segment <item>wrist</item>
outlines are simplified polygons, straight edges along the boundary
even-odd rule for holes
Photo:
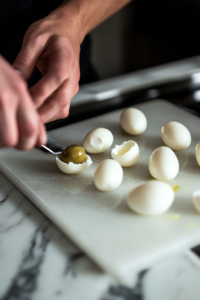
[[[68,38],[69,34],[75,39],[78,40],[79,44],[80,45],[88,32],[83,23],[84,23],[83,13],[84,9],[83,10],[83,5],[80,5],[79,0],[75,1],[68,1],[66,4],[65,2],[59,7],[51,13],[48,17],[53,19],[59,21],[60,24],[62,24],[62,31]]]

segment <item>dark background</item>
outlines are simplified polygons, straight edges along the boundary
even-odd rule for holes
[[[96,28],[91,34],[92,40],[92,60],[100,79],[107,78],[142,69],[186,58],[200,54],[200,39],[199,35],[200,29],[200,0],[136,0],[128,5]]]

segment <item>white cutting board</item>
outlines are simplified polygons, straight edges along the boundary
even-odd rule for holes
[[[91,155],[93,165],[78,175],[66,175],[58,169],[53,155],[44,153],[38,149],[34,149],[28,152],[22,152],[11,149],[0,150],[0,170],[36,205],[64,232],[82,249],[105,270],[121,281],[125,281],[130,272],[137,271],[150,266],[157,260],[175,252],[200,244],[200,216],[193,207],[192,200],[192,192],[200,187],[200,169],[196,162],[194,154],[195,146],[200,141],[200,119],[171,104],[161,100],[157,100],[136,106],[144,112],[148,121],[148,128],[143,135],[134,137],[126,134],[121,130],[119,122],[121,110],[74,124],[52,131],[52,136],[59,142],[65,146],[73,144],[81,144],[85,135],[92,129],[98,127],[105,127],[112,131],[114,138],[114,144],[120,144],[124,141],[132,139],[138,143],[141,151],[139,160],[135,166],[124,168],[124,178],[120,187],[113,192],[105,193],[98,191],[93,184],[93,174],[99,162],[110,157],[111,148],[102,154]],[[148,162],[150,154],[159,146],[163,145],[160,135],[161,126],[168,121],[178,121],[187,126],[192,135],[192,145],[186,150],[176,153],[180,163],[180,171],[177,177],[169,183],[181,187],[176,194],[175,201],[169,211],[162,215],[154,217],[144,217],[135,214],[128,209],[125,201],[128,192],[138,183],[145,180],[151,179],[148,169]],[[177,215],[181,218],[176,219]]]

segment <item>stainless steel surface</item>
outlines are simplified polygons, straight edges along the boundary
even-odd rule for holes
[[[161,85],[173,82],[178,82],[184,80],[190,79],[193,86],[199,86],[200,82],[200,56],[196,56],[190,58],[146,69],[103,80],[81,86],[79,91],[77,95],[72,99],[71,108],[84,103],[99,102],[107,100],[117,96],[138,91],[141,90],[154,88],[152,87],[156,86]]]
[[[198,89],[200,89],[200,56],[191,57],[191,58],[166,64],[143,70],[104,80],[81,86],[79,92],[72,100],[69,116],[65,119],[52,122],[48,125],[48,130],[53,129],[80,121],[99,115],[119,109],[154,99],[159,98],[165,99],[173,103],[187,107],[192,110],[200,113],[199,93]]]

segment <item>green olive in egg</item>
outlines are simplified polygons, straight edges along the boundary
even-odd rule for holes
[[[84,162],[85,158],[85,150],[82,146],[76,145],[72,145],[68,147],[61,153],[61,158],[60,158],[63,162],[67,163],[71,162],[75,164],[80,164]]]

